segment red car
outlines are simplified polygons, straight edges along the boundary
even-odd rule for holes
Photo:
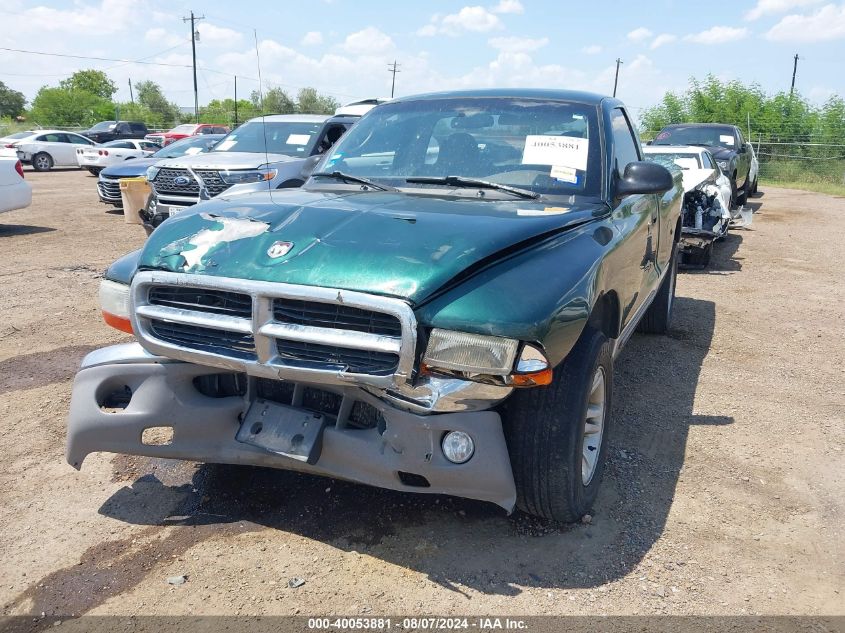
[[[161,145],[165,146],[175,141],[192,136],[202,134],[229,134],[230,128],[226,126],[213,124],[182,124],[166,132],[147,134],[144,139]]]

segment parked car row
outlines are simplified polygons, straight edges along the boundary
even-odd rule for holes
[[[644,149],[645,158],[657,161],[670,169],[681,169],[685,192],[682,214],[681,256],[683,264],[704,268],[709,264],[714,243],[724,237],[731,226],[748,226],[752,220],[752,212],[743,209],[748,197],[757,193],[757,182],[759,166],[752,143],[745,141],[739,128],[720,124],[679,124],[665,127]],[[678,145],[674,142],[683,142],[687,145]]]

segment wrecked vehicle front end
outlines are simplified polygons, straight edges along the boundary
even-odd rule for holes
[[[719,187],[711,180],[707,179],[695,185],[688,191],[685,178],[685,193],[682,206],[682,231],[680,246],[683,257],[682,261],[685,265],[696,266],[706,266],[709,262],[714,242],[726,236],[731,220],[731,213],[725,205]]]

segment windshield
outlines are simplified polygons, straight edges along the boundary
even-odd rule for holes
[[[175,127],[171,129],[169,133],[184,134],[192,134],[196,126],[193,124],[184,124]]]
[[[660,164],[666,167],[672,165],[682,169],[699,169],[702,167],[699,154],[672,152],[663,152],[659,153],[651,152],[645,152],[644,155],[646,159]]]
[[[726,148],[734,148],[735,144],[734,131],[729,127],[711,127],[683,127],[667,128],[660,132],[654,140],[652,145],[695,145],[714,146]]]
[[[186,155],[191,155],[205,152],[210,150],[215,144],[218,137],[211,138],[207,135],[202,136],[197,136],[179,140],[159,150],[151,156],[155,158],[177,158]]]
[[[112,129],[116,125],[116,121],[105,121],[98,123],[91,128],[89,128],[93,131],[100,131]]]
[[[323,126],[323,122],[301,122],[287,121],[283,122],[254,120],[246,123],[231,133],[215,147],[215,151],[234,152],[273,153],[291,156],[309,156]]]
[[[407,183],[406,179],[457,177],[481,180],[549,195],[600,195],[601,170],[596,108],[576,103],[541,99],[467,97],[461,98],[428,99],[385,104],[370,112],[343,137],[315,172],[335,171],[396,187],[431,186]]]
[[[25,132],[20,132],[9,135],[3,138],[11,140],[21,139],[32,135],[36,132],[30,131],[23,131]]]

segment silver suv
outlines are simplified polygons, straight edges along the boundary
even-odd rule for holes
[[[333,145],[360,117],[344,115],[304,115],[274,115],[254,118],[237,128],[220,141],[211,152],[161,161],[147,170],[147,177],[153,189],[146,215],[154,226],[170,216],[205,199],[216,197],[225,191],[231,196],[269,189],[297,187],[303,184],[319,157]]]

